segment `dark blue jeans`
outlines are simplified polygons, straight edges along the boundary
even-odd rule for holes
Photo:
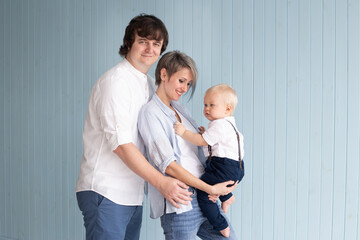
[[[241,162],[242,166],[242,170],[240,170],[240,162],[238,161],[227,158],[212,157],[211,160],[207,160],[206,165],[205,172],[200,179],[211,185],[213,185],[230,180],[237,181],[241,181],[244,175],[244,166],[243,161]],[[229,226],[226,220],[222,215],[216,203],[214,203],[208,199],[208,194],[198,189],[197,193],[197,197],[200,208],[209,221],[214,227],[217,230],[222,230]],[[224,202],[232,196],[232,192],[227,195],[219,197],[221,201]]]
[[[116,204],[98,193],[91,191],[76,192],[79,207],[82,212],[86,231],[86,240],[110,239],[113,240],[117,239],[138,240],[140,236],[140,231],[142,220],[142,206],[127,206]]]

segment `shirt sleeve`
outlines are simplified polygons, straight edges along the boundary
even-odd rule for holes
[[[176,160],[175,154],[173,148],[171,141],[171,137],[169,134],[169,126],[164,126],[164,121],[160,120],[163,116],[158,112],[147,108],[147,105],[145,105],[140,112],[139,116],[138,125],[139,132],[144,142],[145,147],[147,152],[148,160],[153,164],[164,174],[165,174],[166,169],[171,162]]]
[[[97,110],[99,114],[102,131],[104,131],[106,139],[107,139],[110,145],[112,150],[114,150],[120,145],[133,142],[131,130],[132,121],[130,112],[131,104],[131,90],[126,83],[119,81],[109,81],[105,84],[99,85],[99,99],[96,100],[97,106]]]
[[[204,139],[208,144],[208,145],[212,146],[219,142],[222,138],[222,133],[223,133],[221,120],[220,122],[215,120],[209,124],[208,128],[202,135],[202,136]]]

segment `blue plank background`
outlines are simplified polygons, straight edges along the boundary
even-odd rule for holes
[[[90,91],[97,78],[120,60],[118,53],[126,26],[132,17],[141,13],[153,14],[162,19],[168,28],[170,39],[168,50],[181,50],[193,57],[199,69],[199,83],[192,99],[185,98],[181,100],[189,109],[196,121],[204,126],[208,123],[202,112],[202,100],[205,90],[214,84],[225,83],[232,85],[238,94],[239,102],[235,115],[239,127],[245,137],[245,154],[246,176],[235,191],[236,201],[227,214],[240,239],[269,240],[349,240],[360,239],[360,47],[360,0],[207,0],[108,0],[104,1],[90,0],[0,0],[0,239],[44,240],[61,239],[84,239],[84,230],[74,191],[82,153],[82,132]],[[159,220],[149,219],[149,204],[145,198],[141,240],[164,239]],[[154,66],[149,73],[154,75]]]

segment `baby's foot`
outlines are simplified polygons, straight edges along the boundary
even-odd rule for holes
[[[220,231],[220,232],[224,237],[228,238],[230,234],[230,228],[229,227],[225,228],[225,229]]]
[[[222,205],[221,207],[224,213],[225,213],[229,210],[228,209],[230,206],[235,200],[235,196],[234,195],[232,196],[227,200],[223,202],[222,201]]]

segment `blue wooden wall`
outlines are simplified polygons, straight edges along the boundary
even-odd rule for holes
[[[125,28],[132,17],[142,12],[154,14],[164,21],[171,35],[168,50],[178,49],[185,52],[197,62],[200,74],[199,85],[192,100],[186,103],[198,123],[207,124],[202,114],[202,99],[204,92],[209,86],[223,82],[232,85],[238,93],[239,103],[236,113],[238,125],[245,137],[246,176],[235,193],[237,199],[228,215],[240,239],[269,240],[323,240],[360,239],[360,149],[360,58],[360,11],[359,0],[121,0],[0,0],[0,220],[0,239],[52,240],[57,239],[84,239],[84,231],[74,192],[82,151],[81,135],[91,87],[101,74],[121,59],[117,54]],[[150,220],[148,205],[146,202],[141,239],[163,239],[158,220]]]

